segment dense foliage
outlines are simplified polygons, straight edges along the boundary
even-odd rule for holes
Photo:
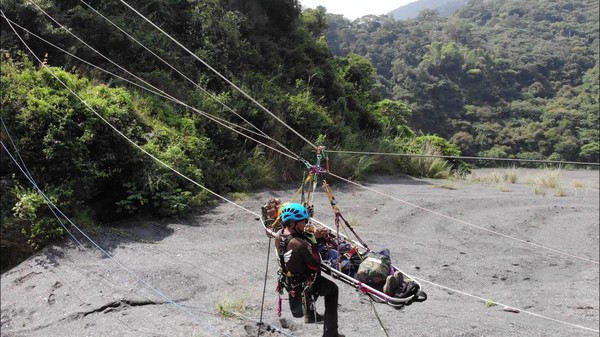
[[[468,2],[468,0],[416,0],[418,1],[411,2],[394,10],[389,13],[394,19],[399,20],[413,18],[417,17],[422,10],[427,9],[433,9],[438,11],[441,16],[451,16],[458,10],[464,7]]]
[[[334,58],[325,41],[326,16],[323,10],[301,11],[297,0],[196,0],[127,1],[130,5],[192,52],[195,57],[119,1],[37,1],[3,0],[2,11],[11,21],[3,20],[1,35],[2,49],[1,93],[2,141],[8,148],[1,157],[2,181],[2,267],[10,266],[19,256],[65,235],[65,230],[47,205],[45,200],[7,154],[11,153],[48,197],[79,225],[97,226],[121,216],[140,213],[169,217],[205,205],[215,198],[203,188],[222,194],[272,186],[281,181],[299,179],[306,165],[295,158],[296,154],[314,163],[314,149],[291,130],[330,149],[365,151],[424,151],[456,155],[458,150],[442,138],[418,138],[406,123],[412,113],[406,103],[382,98],[376,85],[375,68],[365,58],[355,54]],[[335,174],[358,178],[370,172],[408,172],[426,175],[448,175],[453,164],[413,163],[407,159],[332,153],[330,157]],[[270,111],[265,111],[221,77],[225,77]],[[270,147],[262,146],[235,131],[242,131]],[[41,59],[43,65],[30,55],[25,44]],[[148,155],[178,170],[174,172]]]
[[[1,9],[8,19],[1,26],[2,144],[8,147],[1,156],[2,270],[21,257],[66,234],[64,229],[36,188],[41,188],[52,201],[80,225],[97,226],[119,217],[140,213],[171,217],[208,204],[215,198],[207,189],[221,195],[272,186],[282,181],[298,181],[305,166],[295,155],[314,163],[314,149],[298,135],[332,150],[418,153],[424,157],[372,156],[330,151],[333,173],[357,179],[371,172],[405,173],[441,178],[466,167],[463,163],[431,157],[461,155],[598,161],[598,4],[591,1],[472,1],[454,17],[444,18],[434,11],[424,11],[415,19],[403,21],[371,16],[352,22],[326,13],[324,7],[301,12],[298,0],[134,0],[127,2],[154,24],[149,23],[119,1],[38,1],[4,0]],[[25,43],[39,59],[44,57],[44,65],[31,56]],[[171,35],[177,43],[155,27]]]
[[[413,113],[408,124],[418,131],[437,134],[450,140],[461,148],[465,155],[476,156],[599,162],[598,99],[599,2],[594,0],[472,0],[452,17],[441,17],[437,11],[425,10],[415,19],[397,21],[384,16],[366,16],[351,22],[338,15],[328,15],[329,28],[327,35],[333,52],[339,55],[359,54],[369,59],[376,67],[383,96],[408,103]]]

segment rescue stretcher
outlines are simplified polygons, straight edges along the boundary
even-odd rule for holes
[[[326,261],[321,259],[321,271],[340,281],[353,287],[358,291],[368,296],[376,303],[384,303],[398,309],[400,309],[414,302],[424,302],[427,298],[427,294],[423,291],[419,282],[392,264],[390,272],[392,274],[396,271],[400,271],[404,277],[404,282],[413,282],[415,285],[410,293],[405,295],[401,294],[397,294],[394,296],[390,296],[384,293],[382,289],[383,284],[377,285],[368,284],[348,275]],[[358,247],[358,253],[363,256],[371,250],[359,242],[351,239],[340,233],[338,234],[342,243],[347,243],[354,247]],[[263,216],[262,221],[266,234],[275,238],[275,233],[281,228],[280,226],[270,227],[273,223],[272,219],[265,219]],[[313,218],[309,221],[319,227],[324,227],[329,229],[331,233],[336,233],[334,229]]]
[[[309,222],[318,227],[326,227],[331,235],[335,235],[338,249],[343,244],[348,244],[357,250],[359,256],[364,257],[371,251],[367,245],[360,238],[349,223],[343,217],[328,183],[324,178],[329,170],[329,160],[323,146],[318,146],[317,151],[317,160],[315,165],[305,162],[306,166],[309,170],[308,176],[303,181],[302,185],[292,199],[301,193],[301,203],[307,207],[311,216]],[[321,258],[321,271],[342,282],[352,286],[358,291],[367,295],[375,302],[384,303],[398,309],[416,302],[424,302],[427,298],[427,294],[423,291],[420,283],[391,263],[389,274],[399,271],[402,275],[405,282],[410,283],[410,291],[398,293],[392,297],[383,292],[383,284],[369,284],[361,281],[341,271],[339,267],[340,260],[334,265]],[[335,223],[337,230],[313,218],[312,202],[319,179],[321,181],[328,200],[333,209],[335,216]],[[281,199],[272,199],[263,206],[261,220],[267,235],[274,237],[276,232],[282,227],[279,220],[278,207],[281,203]],[[356,239],[349,238],[338,230],[343,225],[353,233]],[[321,159],[325,160],[325,168],[321,167]],[[337,250],[337,256],[341,256],[341,252]],[[271,203],[277,200],[277,205]]]

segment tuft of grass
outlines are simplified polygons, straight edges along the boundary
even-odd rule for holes
[[[449,163],[444,159],[436,158],[430,165],[428,171],[428,176],[437,179],[448,179],[451,175],[451,167]]]
[[[546,189],[556,189],[555,196],[566,196],[566,190],[562,187],[560,182],[562,173],[560,168],[554,169],[545,168],[542,172],[538,173],[534,178],[527,182],[534,185],[534,194],[546,196]]]
[[[465,174],[464,172],[460,172],[455,171],[454,170],[448,179],[451,181],[452,181],[456,182],[465,180],[466,175]]]
[[[562,187],[558,187],[555,192],[555,196],[559,197],[563,197],[567,195],[566,192],[566,190]]]
[[[456,190],[457,188],[456,184],[452,181],[447,181],[442,184],[439,185],[435,185],[435,186],[440,188],[452,190]]]
[[[230,297],[224,298],[218,301],[215,308],[217,315],[222,317],[229,318],[236,316],[239,314],[245,314],[249,308],[247,303],[248,301],[248,296],[239,296],[237,297]]]
[[[586,184],[584,182],[578,181],[574,181],[573,183],[573,187],[578,191],[580,191],[586,188]]]
[[[494,183],[499,183],[501,180],[502,182],[502,175],[501,173],[497,171],[494,171],[489,175],[488,180],[489,182]]]
[[[498,185],[498,189],[503,192],[510,192],[510,190],[507,185],[503,184],[499,184],[501,185]]]
[[[484,305],[489,308],[490,307],[496,306],[497,304],[492,300],[486,300]]]
[[[537,176],[535,180],[538,184],[546,188],[560,188],[560,180],[562,173],[560,168],[555,170],[545,168],[543,172]]]
[[[579,195],[580,192],[586,189],[587,185],[583,182],[579,181],[574,181],[573,184],[574,189],[575,187],[575,192],[576,196]]]
[[[438,156],[442,153],[435,145],[430,142],[423,143],[419,154],[424,155],[423,157],[417,156],[411,157],[408,164],[411,171],[417,174],[421,177],[425,177],[437,179],[447,179],[452,175],[451,170],[451,165],[445,160],[441,158],[437,158],[432,156]]]
[[[465,180],[472,183],[480,183],[482,182],[480,177],[474,174],[469,174],[465,176]]]
[[[476,176],[472,175],[468,178],[472,181],[470,182],[479,183],[498,183],[502,181],[502,175],[497,171],[492,171],[492,172],[486,175],[480,176]]]
[[[364,156],[360,156],[358,160],[354,166],[353,175],[354,179],[361,179],[375,166],[380,162],[375,158],[373,156],[369,156],[363,155]]]
[[[512,165],[512,167],[503,171],[502,176],[503,181],[509,183],[514,184],[518,182],[518,171],[516,167]]]

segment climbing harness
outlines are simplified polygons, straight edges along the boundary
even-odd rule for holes
[[[290,308],[294,317],[303,317],[305,312],[309,312],[314,306],[314,299],[312,289],[317,273],[296,274],[288,271],[285,265],[285,261],[284,254],[286,253],[288,244],[295,236],[281,235],[279,246],[277,250],[279,266],[278,275],[278,283],[276,289],[279,295],[278,302],[278,316],[281,316],[283,288],[288,292]]]

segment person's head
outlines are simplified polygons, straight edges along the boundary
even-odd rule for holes
[[[302,204],[296,203],[287,203],[282,206],[281,211],[281,220],[284,226],[292,229],[299,233],[303,232],[303,228],[299,228],[298,225],[302,226],[308,221],[309,215],[307,210]]]

